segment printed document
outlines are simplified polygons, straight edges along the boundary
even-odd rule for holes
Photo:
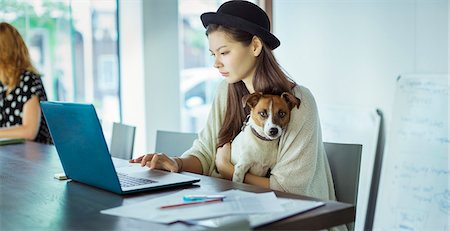
[[[183,196],[194,194],[217,194],[217,192],[208,192],[189,189],[191,190],[184,190],[165,196],[129,205],[121,206],[101,211],[101,213],[111,215],[127,217],[146,220],[154,222],[169,224],[178,221],[184,221],[195,220],[218,217],[229,215],[248,214],[259,214],[279,212],[283,212],[285,210],[273,192],[263,193],[249,193],[238,190],[231,190],[219,193],[226,196],[223,202],[202,204],[165,209],[159,207],[170,205],[183,203]]]
[[[294,199],[278,198],[282,205],[285,211],[279,212],[268,213],[262,214],[251,214],[247,215],[247,219],[250,223],[250,227],[255,228],[295,215],[301,213],[323,206],[324,202],[311,201]],[[227,225],[231,222],[235,222],[238,218],[243,219],[243,216],[231,215],[233,216],[227,216],[216,218],[202,220],[188,221],[188,223],[198,225],[215,228]]]

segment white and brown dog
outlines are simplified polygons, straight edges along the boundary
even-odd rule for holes
[[[278,149],[279,139],[290,121],[290,114],[292,109],[300,106],[300,100],[291,93],[285,92],[281,96],[275,95],[264,95],[261,93],[255,93],[244,96],[242,100],[244,108],[247,104],[251,109],[248,121],[244,123],[242,130],[235,138],[232,142],[231,155],[231,159],[235,168],[234,170],[233,181],[238,182],[243,182],[245,174],[248,172],[255,175],[262,176],[266,176],[269,169],[272,169],[276,162]]]

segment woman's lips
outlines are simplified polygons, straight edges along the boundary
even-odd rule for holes
[[[221,75],[225,77],[229,76],[229,73],[227,72],[220,72]]]

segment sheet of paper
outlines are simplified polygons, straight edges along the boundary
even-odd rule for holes
[[[246,215],[251,227],[254,228],[277,221],[290,216],[311,210],[319,207],[325,204],[322,202],[311,201],[281,198],[278,198],[285,211],[279,212],[260,214],[254,214]],[[214,228],[221,227],[228,225],[232,222],[239,221],[239,219],[243,219],[242,214],[241,216],[231,215],[232,216],[227,216],[216,218],[202,220],[192,221],[188,221],[188,223],[192,224],[205,226]]]
[[[183,190],[173,194],[141,202],[135,204],[117,207],[101,211],[101,213],[111,215],[127,217],[141,219],[161,223],[172,223],[177,221],[196,220],[223,216],[227,215],[264,213],[283,212],[284,210],[276,196],[273,192],[252,194],[238,190],[231,190],[219,193],[227,196],[223,202],[180,207],[167,209],[160,209],[161,206],[183,203],[183,196],[191,194],[217,194],[217,192],[208,192],[196,190]]]

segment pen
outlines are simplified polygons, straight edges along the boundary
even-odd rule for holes
[[[211,200],[203,201],[196,202],[184,203],[168,205],[162,206],[158,208],[162,209],[173,208],[187,206],[194,205],[205,204],[218,202],[222,202],[224,200],[222,199],[215,199]]]
[[[227,196],[221,195],[185,195],[183,198],[184,201],[196,201],[210,199],[223,199]]]

